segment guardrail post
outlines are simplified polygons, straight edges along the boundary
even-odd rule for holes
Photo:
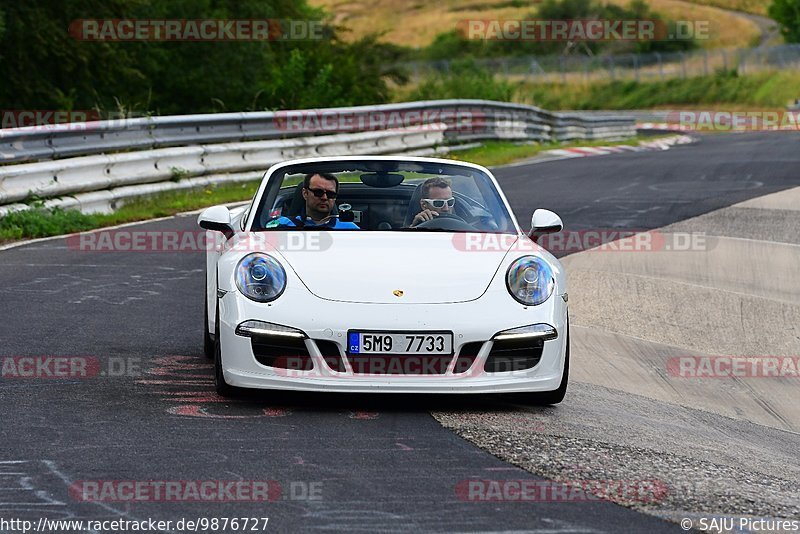
[[[681,69],[681,78],[686,80],[687,76],[687,71],[686,66],[685,53],[683,52],[679,52],[680,63]]]
[[[660,80],[663,81],[664,79],[664,74],[662,58],[661,54],[655,51],[656,59],[657,57],[659,76]]]

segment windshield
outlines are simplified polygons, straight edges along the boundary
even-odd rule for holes
[[[456,164],[393,160],[348,160],[305,163],[283,168],[272,175],[255,213],[252,230],[327,228],[375,231],[430,231],[516,233],[515,225],[491,179],[481,170]]]

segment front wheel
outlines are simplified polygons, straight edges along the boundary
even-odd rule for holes
[[[220,396],[229,398],[235,397],[238,392],[238,388],[232,386],[225,381],[223,370],[221,344],[219,317],[219,306],[217,305],[215,324],[214,355],[214,378],[215,390]]]
[[[215,358],[215,343],[210,334],[208,330],[208,303],[206,298],[204,309],[204,316],[203,331],[204,335],[203,342],[203,351],[206,358],[211,359]]]
[[[567,322],[567,334],[564,368],[561,381],[559,387],[555,390],[551,391],[530,393],[526,394],[526,402],[535,405],[551,405],[558,404],[563,401],[567,390],[569,370],[570,349],[569,330],[569,323]]]

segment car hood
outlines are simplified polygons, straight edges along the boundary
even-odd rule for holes
[[[486,291],[503,259],[518,237],[511,235],[491,235],[498,238],[498,244],[489,250],[469,251],[459,244],[464,242],[464,234],[421,232],[355,232],[333,231],[324,233],[331,238],[322,239],[322,250],[281,251],[281,254],[310,292],[322,299],[345,302],[385,304],[429,304],[463,302],[477,299]]]

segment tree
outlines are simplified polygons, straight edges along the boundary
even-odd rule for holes
[[[28,0],[2,4],[6,15],[0,17],[0,109],[39,109],[119,111],[164,114],[259,110],[305,104],[317,106],[381,103],[389,100],[386,65],[391,63],[391,50],[367,38],[352,44],[339,41],[336,29],[325,23],[325,13],[300,0],[97,0]],[[176,42],[138,41],[82,41],[69,34],[70,25],[81,19],[223,19],[228,20],[263,19],[323,21],[321,39],[297,40]]]
[[[787,42],[792,43],[796,43],[800,42],[800,0],[774,0],[768,9],[768,13],[771,18],[778,22],[781,28],[781,32]]]

